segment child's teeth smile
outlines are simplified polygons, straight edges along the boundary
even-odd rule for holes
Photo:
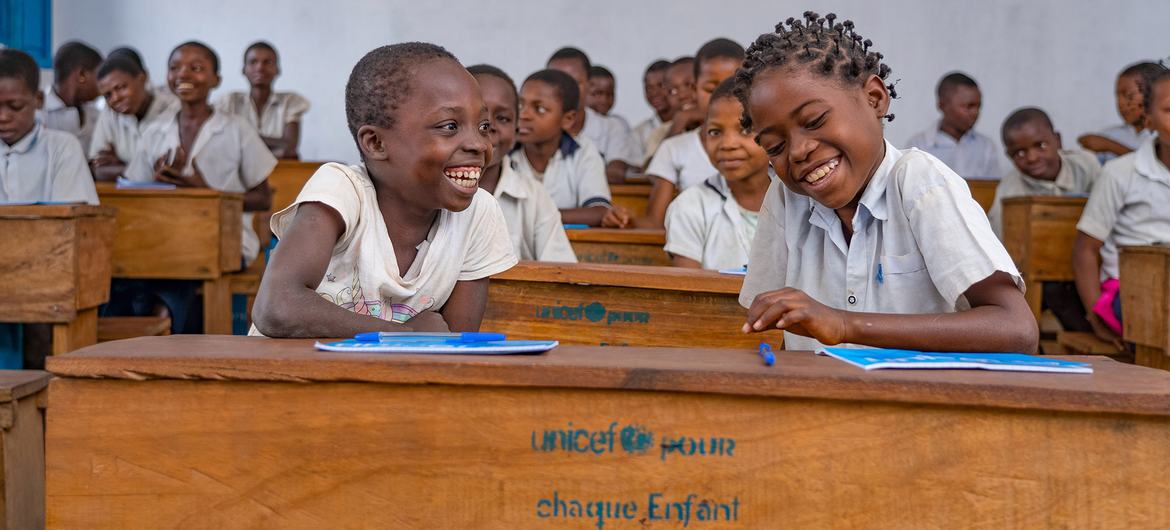
[[[445,176],[452,180],[459,186],[465,188],[476,188],[481,174],[481,168],[477,167],[455,167],[444,170]]]
[[[839,159],[834,159],[830,161],[812,171],[803,179],[810,184],[814,184],[830,174],[839,164]]]

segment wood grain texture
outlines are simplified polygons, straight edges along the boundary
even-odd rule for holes
[[[97,335],[98,309],[95,307],[79,310],[72,321],[65,323],[53,323],[52,328],[52,346],[51,351],[52,355],[58,355],[66,353],[97,343]]]
[[[1086,202],[1086,198],[1068,197],[1031,196],[1010,198],[1003,200],[1003,231],[1004,245],[1019,269],[1025,282],[1027,301],[1039,321],[1041,310],[1042,281],[1070,281],[1074,279],[1072,267],[1072,250],[1076,237],[1076,227]]]
[[[1139,364],[1170,370],[1170,279],[1170,246],[1148,246],[1144,247],[1122,247],[1120,255],[1120,293],[1122,306],[1124,339],[1139,346],[1136,359]]]
[[[709,394],[431,385],[315,384],[191,381],[93,381],[56,378],[51,385],[47,432],[47,516],[49,528],[598,528],[597,517],[552,517],[552,498],[636,504],[629,519],[605,519],[603,529],[683,528],[681,504],[672,522],[661,520],[669,502],[692,501],[688,528],[859,527],[1154,528],[1170,526],[1165,500],[1170,492],[1170,418],[1003,410],[932,405],[725,396]],[[586,429],[585,450],[541,450],[546,430]],[[729,521],[698,521],[699,503],[725,510]],[[612,424],[616,437],[638,432],[609,449],[592,432],[606,433]],[[725,448],[713,454],[684,455],[699,441],[714,446]]]
[[[964,179],[967,183],[970,189],[972,196],[983,208],[985,212],[989,212],[994,203],[997,188],[1000,181],[988,179]]]
[[[550,283],[567,283],[585,285],[598,285],[726,294],[738,294],[742,286],[743,276],[719,274],[715,271],[670,267],[623,265],[576,264],[523,261],[507,271],[494,275],[492,279],[515,280]]]
[[[592,228],[584,230],[566,230],[567,234],[575,254],[580,262],[591,263],[653,266],[671,266],[670,258],[664,250],[665,240],[665,231],[658,229],[617,229]]]
[[[641,216],[645,215],[647,211],[650,192],[653,186],[648,183],[644,184],[609,184],[613,204],[627,208],[633,216]]]
[[[132,317],[102,317],[98,319],[97,336],[98,342],[105,342],[145,336],[169,335],[171,328],[171,318],[163,316],[148,316]]]
[[[0,529],[22,530],[44,528],[44,413],[39,405],[50,377],[46,372],[31,370],[2,370],[0,374],[0,479]]]
[[[326,162],[320,161],[307,161],[279,160],[276,166],[268,178],[269,186],[272,191],[272,212],[279,212],[292,204],[309,178]]]
[[[763,367],[755,349],[711,349],[562,346],[542,355],[499,356],[339,354],[313,351],[313,340],[197,335],[173,335],[102,343],[47,360],[48,371],[62,377],[141,380],[158,379],[323,382],[345,381],[383,383],[614,389],[891,402],[1040,410],[1170,416],[1170,373],[1121,363],[1097,356],[1060,357],[1092,364],[1095,374],[1042,374],[939,370],[935,371],[894,370],[867,372],[836,360],[806,352],[779,352],[776,367]]]

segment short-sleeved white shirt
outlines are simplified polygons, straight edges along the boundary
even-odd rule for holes
[[[900,151],[887,141],[886,154],[863,193],[853,220],[854,234],[847,245],[837,213],[806,196],[793,193],[777,179],[772,182],[764,201],[739,303],[748,308],[759,293],[789,287],[799,289],[823,304],[848,311],[908,314],[946,313],[969,309],[964,293],[974,284],[1001,270],[1011,275],[1022,292],[1023,282],[1008,253],[993,233],[982,207],[972,198],[966,182],[933,155],[914,149]],[[811,351],[821,346],[816,340],[785,332],[785,348]]]
[[[1003,174],[1003,157],[992,139],[972,129],[968,131],[956,142],[954,138],[940,130],[939,124],[911,137],[907,142],[907,147],[914,147],[930,153],[949,167],[963,178],[998,180]]]
[[[248,92],[234,91],[222,95],[215,103],[216,107],[230,114],[235,114],[258,130],[261,136],[273,138],[282,137],[287,124],[301,121],[303,116],[310,108],[310,101],[295,92],[273,92],[266,103],[263,113],[258,114]]]
[[[90,159],[96,158],[99,152],[108,149],[113,150],[118,158],[128,165],[136,153],[141,135],[151,124],[160,119],[165,119],[178,110],[180,103],[172,93],[165,91],[154,91],[146,113],[141,121],[134,114],[122,114],[107,106],[103,107],[99,112],[88,154]]]
[[[334,246],[327,270],[316,290],[318,294],[332,303],[359,314],[402,323],[425,311],[438,311],[445,305],[457,282],[481,279],[511,268],[517,261],[512,249],[504,219],[496,202],[486,190],[478,190],[468,208],[460,212],[441,210],[427,239],[418,246],[419,252],[407,271],[400,272],[386,224],[378,205],[374,186],[364,167],[329,163],[320,167],[304,186],[294,204],[272,216],[271,227],[276,237],[284,237],[301,203],[317,202],[336,210],[344,222],[344,231]]]
[[[605,116],[586,106],[585,111],[586,118],[582,129],[579,135],[589,139],[598,150],[605,162],[620,160],[632,165],[639,165],[642,159],[641,145],[634,139],[633,135],[625,121],[615,116]]]
[[[611,196],[605,172],[604,161],[590,140],[584,137],[576,139],[564,132],[559,148],[549,162],[543,174],[537,174],[532,168],[522,148],[514,150],[511,155],[514,162],[513,169],[522,176],[541,181],[559,210],[595,206],[611,206]]]
[[[655,112],[648,118],[640,122],[633,128],[632,132],[636,139],[643,147],[643,151],[645,154],[651,135],[664,124]]]
[[[1059,154],[1061,161],[1061,168],[1055,180],[1051,181],[1033,178],[1024,174],[1017,168],[1013,167],[998,184],[993,205],[988,214],[994,231],[1002,238],[1002,201],[1008,198],[1026,196],[1064,196],[1089,194],[1101,171],[1101,166],[1092,154],[1078,150],[1061,150]]]
[[[65,132],[46,128],[38,121],[33,129],[15,144],[9,146],[0,140],[0,203],[23,203],[48,201],[98,203],[95,186],[79,142],[75,136]]]
[[[646,169],[647,174],[661,178],[673,184],[681,191],[703,182],[718,171],[711,162],[702,144],[699,128],[666,139],[662,141]]]
[[[716,174],[699,185],[683,191],[668,207],[665,219],[666,237],[665,252],[698,261],[703,269],[717,270],[742,267],[747,264],[756,228],[745,221],[742,212],[723,176]]]
[[[554,262],[578,262],[563,227],[560,212],[542,184],[531,178],[522,176],[513,169],[514,162],[508,154],[502,161],[501,174],[494,193],[505,220],[515,254],[521,260],[530,260]]]
[[[257,132],[240,118],[217,111],[201,126],[181,173],[188,176],[193,172],[192,164],[197,163],[209,188],[227,192],[244,193],[265,181],[277,162]],[[162,116],[143,131],[138,151],[124,171],[124,176],[131,181],[148,182],[154,179],[154,161],[178,149],[180,143],[177,108],[167,115]],[[259,239],[252,227],[252,213],[245,211],[242,224],[242,253],[246,263],[251,263],[259,253]]]
[[[1157,137],[1147,140],[1135,151],[1106,163],[1087,203],[1076,229],[1104,243],[1101,249],[1101,280],[1119,277],[1119,248],[1124,246],[1147,245],[1170,242],[1170,170],[1157,157],[1155,149]]]
[[[50,87],[44,91],[44,103],[39,115],[42,122],[46,128],[63,131],[73,135],[80,141],[84,153],[88,151],[93,133],[98,117],[98,110],[92,101],[78,107],[68,106],[61,100],[54,89]]]

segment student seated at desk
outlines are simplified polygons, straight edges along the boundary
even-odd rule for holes
[[[495,196],[504,216],[515,253],[519,259],[558,262],[578,262],[565,233],[560,214],[554,202],[540,182],[520,175],[512,167],[510,154],[516,143],[516,118],[518,111],[518,93],[511,78],[499,68],[482,64],[467,67],[478,82],[491,126],[489,137],[493,143],[492,157],[480,176],[479,186]]]
[[[534,179],[542,183],[560,210],[563,223],[621,227],[629,222],[629,214],[624,207],[613,207],[602,158],[590,140],[584,136],[575,138],[567,132],[574,120],[579,104],[578,85],[569,75],[557,70],[545,69],[530,75],[521,86],[517,135],[520,146],[512,152],[513,167],[521,177]]]
[[[225,93],[216,103],[216,107],[230,114],[235,114],[257,129],[266,144],[278,159],[297,159],[302,117],[310,108],[309,100],[294,92],[277,92],[273,90],[274,81],[280,74],[279,57],[274,47],[267,42],[259,41],[250,45],[245,51],[243,72],[250,85],[250,92],[236,91]]]
[[[96,181],[113,181],[125,171],[125,167],[137,152],[142,132],[157,120],[171,118],[179,105],[177,98],[168,91],[154,91],[149,85],[146,73],[138,63],[126,56],[111,56],[97,70],[98,86],[107,103],[99,112],[89,151],[90,166]]]
[[[96,71],[102,60],[101,54],[90,46],[77,41],[70,41],[60,46],[53,57],[54,85],[44,92],[41,114],[42,123],[49,129],[61,130],[74,135],[81,142],[83,153],[88,150],[98,114],[94,101],[99,95]]]
[[[503,215],[489,193],[477,187],[481,172],[491,159],[490,126],[476,80],[446,49],[430,44],[413,42],[380,47],[366,54],[354,67],[346,85],[346,116],[364,163],[360,165],[325,164],[310,178],[293,205],[272,216],[272,227],[281,242],[273,254],[254,305],[252,333],[276,337],[341,337],[372,331],[477,331],[486,303],[489,277],[516,264]]]
[[[681,106],[672,119],[669,137],[662,142],[646,170],[653,184],[647,207],[647,214],[636,222],[640,228],[663,228],[666,210],[675,193],[700,184],[717,172],[707,155],[700,137],[700,128],[707,115],[707,107],[712,93],[722,81],[731,77],[743,62],[744,52],[742,45],[728,39],[720,38],[704,44],[698,51],[688,71],[680,62],[668,71],[672,93],[676,93]]]
[[[671,256],[673,266],[720,270],[746,266],[757,228],[759,209],[770,183],[767,154],[741,126],[743,108],[733,93],[734,79],[726,79],[712,94],[707,117],[702,129],[704,145],[708,155],[718,172],[702,184],[686,189],[671,203],[666,216],[666,250]]]
[[[960,72],[953,72],[944,76],[937,85],[937,105],[941,115],[940,121],[934,126],[913,136],[907,140],[906,146],[917,148],[932,154],[963,178],[989,179],[993,180],[1001,178],[1000,160],[995,143],[991,138],[973,130],[981,109],[981,92],[976,82],[970,77]]]
[[[1121,348],[1122,319],[1119,297],[1119,248],[1125,246],[1148,245],[1170,241],[1170,118],[1170,70],[1160,66],[1160,71],[1148,77],[1144,97],[1147,122],[1156,135],[1142,143],[1137,150],[1110,161],[1106,164],[1077,225],[1078,233],[1074,249],[1073,264],[1077,288],[1095,335]]]
[[[43,96],[38,87],[40,72],[33,58],[24,52],[13,48],[2,48],[0,52],[0,162],[0,203],[23,202],[82,202],[98,205],[98,198],[79,140],[69,133],[48,128],[37,120],[37,110],[43,105]]]
[[[785,348],[803,351],[840,343],[931,351],[1035,352],[1039,330],[1022,293],[1023,282],[1008,253],[994,235],[984,213],[961,178],[932,155],[916,150],[899,150],[883,138],[883,119],[887,119],[892,90],[885,84],[891,70],[867,41],[863,46],[851,20],[835,24],[836,16],[806,12],[803,26],[778,25],[778,32],[763,35],[749,48],[744,66],[737,74],[736,94],[746,103],[744,121],[764,148],[779,179],[771,184],[760,211],[759,228],[739,301],[749,309],[743,331],[785,330]]]
[[[1129,153],[1137,149],[1145,140],[1154,134],[1146,125],[1143,96],[1143,85],[1145,78],[1156,73],[1160,67],[1157,63],[1143,61],[1127,67],[1118,75],[1115,86],[1115,95],[1117,111],[1122,119],[1122,123],[1096,132],[1083,135],[1077,140],[1083,148],[1097,153],[1103,162]]]
[[[670,62],[660,59],[652,63],[645,72],[643,79],[644,96],[653,111],[652,115],[635,126],[632,131],[635,138],[642,146],[643,159],[639,166],[645,166],[669,131],[669,123],[673,114],[673,110],[667,97],[667,91],[665,79],[666,72],[670,66]]]

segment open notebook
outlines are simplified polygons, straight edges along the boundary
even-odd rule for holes
[[[378,341],[359,341],[353,339],[329,343],[317,342],[315,346],[317,350],[337,352],[378,353],[412,353],[435,354],[487,355],[514,354],[529,354],[540,353],[553,349],[558,345],[558,341],[503,340],[499,341],[465,342],[455,339],[433,338],[422,340],[416,338],[384,339]]]
[[[816,354],[829,356],[868,370],[885,369],[972,369],[1007,371],[1069,373],[1093,373],[1092,366],[1088,363],[1066,361],[1030,355],[994,353],[925,352],[907,350],[877,349],[821,348]]]

